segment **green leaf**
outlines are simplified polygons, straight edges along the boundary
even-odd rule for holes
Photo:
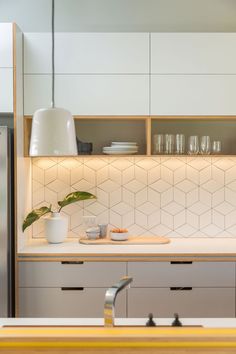
[[[96,199],[96,196],[88,192],[78,191],[74,192],[73,192],[67,195],[63,200],[58,202],[58,204],[60,207],[59,211],[64,207],[68,205],[79,201],[91,199]]]
[[[51,212],[51,205],[50,208],[46,207],[40,207],[42,208],[32,210],[26,217],[23,223],[22,228],[22,229],[24,233],[25,229],[44,215],[50,212]]]

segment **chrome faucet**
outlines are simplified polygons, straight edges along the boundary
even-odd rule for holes
[[[126,276],[122,278],[121,278],[119,282],[111,287],[107,290],[105,295],[104,314],[104,326],[107,327],[113,327],[114,325],[115,311],[115,302],[117,294],[123,289],[130,284],[133,280],[133,278]]]

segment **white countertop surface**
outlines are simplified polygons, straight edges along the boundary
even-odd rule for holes
[[[7,326],[103,326],[104,320],[101,318],[0,318],[0,327]],[[179,318],[183,325],[193,325],[202,326],[208,328],[236,328],[236,318]],[[148,318],[117,318],[115,321],[115,325],[120,326],[145,326]],[[173,322],[173,318],[154,318],[154,320],[158,326],[164,326],[169,325]]]
[[[120,259],[134,256],[143,257],[147,255],[151,257],[154,256],[162,258],[167,255],[174,256],[210,256],[219,256],[236,257],[236,238],[172,238],[170,244],[136,245],[87,245],[81,244],[76,240],[67,240],[66,242],[58,244],[48,244],[46,240],[42,239],[36,239],[32,241],[18,252],[18,257],[41,256],[52,256],[52,257],[65,255],[74,257],[75,256],[104,257],[117,255]]]

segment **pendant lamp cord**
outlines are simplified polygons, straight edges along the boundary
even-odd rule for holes
[[[51,26],[52,32],[52,98],[51,107],[53,108],[55,107],[54,90],[55,72],[55,67],[54,50],[54,11],[55,13],[54,6],[54,0],[52,0],[52,23],[51,21],[52,27]]]

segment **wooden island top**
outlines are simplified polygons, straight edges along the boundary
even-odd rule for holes
[[[58,353],[62,354],[71,353],[92,353],[107,354],[112,352],[129,354],[140,353],[176,353],[183,354],[188,352],[195,353],[236,353],[236,328],[220,328],[186,327],[175,328],[167,327],[156,327],[152,328],[140,327],[117,327],[113,328],[95,327],[56,327],[50,326],[46,327],[19,327],[9,326],[0,329],[0,352],[9,353],[27,354],[46,353]]]

